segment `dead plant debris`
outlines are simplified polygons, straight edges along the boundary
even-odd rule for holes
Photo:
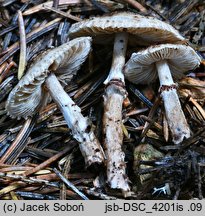
[[[47,200],[64,199],[104,199],[108,200],[121,199],[201,199],[205,197],[205,64],[205,5],[203,0],[141,0],[137,1],[129,0],[93,0],[89,1],[71,0],[47,1],[43,0],[33,1],[20,0],[16,1],[0,0],[0,127],[0,199],[4,200],[31,199]],[[72,128],[68,127],[59,105],[54,102],[50,96],[46,85],[39,86],[46,95],[41,107],[27,118],[21,112],[21,118],[12,119],[7,112],[6,106],[9,95],[22,78],[35,63],[40,60],[44,53],[69,42],[75,37],[92,36],[92,49],[79,71],[73,78],[68,80],[59,73],[59,80],[65,91],[73,101],[74,105],[79,106],[83,116],[87,116],[90,126],[83,129],[80,133],[90,134],[90,130],[94,132],[88,140],[97,139],[101,145],[100,150],[104,155],[102,162],[90,165],[85,163],[82,148],[74,137]],[[201,63],[198,67],[185,72],[180,78],[173,77],[174,83],[171,88],[168,81],[167,86],[161,86],[158,77],[151,78],[139,71],[138,80],[143,80],[146,76],[146,82],[133,83],[133,77],[124,80],[124,66],[133,54],[146,49],[151,45],[155,49],[163,42],[154,38],[162,33],[142,30],[142,37],[132,35],[132,25],[126,28],[121,26],[119,31],[114,25],[115,40],[108,19],[100,30],[84,28],[82,23],[86,20],[91,23],[103,19],[110,16],[125,17],[133,16],[137,20],[159,20],[166,23],[168,35],[171,30],[177,36],[170,42],[168,37],[163,37],[164,43],[174,43],[192,47],[196,52]],[[174,144],[172,132],[169,127],[176,127],[177,121],[171,126],[167,120],[166,111],[169,105],[164,106],[164,99],[161,94],[171,89],[177,92],[183,113],[191,134],[178,144]],[[73,26],[81,28],[81,35],[72,36]],[[123,47],[120,66],[116,64],[118,60],[117,49]],[[25,90],[23,94],[28,95],[30,90],[29,83],[25,83]],[[65,66],[67,62],[62,59],[61,70],[66,70]],[[53,71],[56,65],[51,65],[45,72]],[[184,61],[180,70],[184,72]],[[146,70],[151,69],[146,64]],[[165,58],[162,53],[160,59]],[[120,102],[115,103],[118,97]],[[14,103],[20,104],[21,100]],[[169,118],[172,116],[170,109]],[[68,64],[74,64],[73,60]],[[119,72],[111,71],[110,68]]]

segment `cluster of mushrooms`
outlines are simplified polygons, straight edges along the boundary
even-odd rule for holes
[[[107,168],[107,181],[111,188],[120,189],[126,195],[130,192],[129,180],[126,174],[126,165],[124,159],[125,155],[122,149],[123,138],[122,123],[122,105],[124,100],[127,96],[125,85],[125,78],[135,84],[149,84],[159,78],[160,84],[159,91],[161,95],[163,102],[167,120],[174,144],[180,144],[184,139],[191,137],[191,132],[183,112],[181,106],[177,93],[176,86],[173,79],[181,78],[184,72],[195,68],[199,66],[201,59],[193,49],[187,45],[187,40],[178,33],[172,26],[153,17],[147,17],[136,14],[125,12],[121,12],[101,17],[96,17],[73,24],[69,30],[69,35],[70,41],[56,48],[47,51],[38,57],[9,95],[6,107],[9,115],[14,118],[28,118],[32,116],[48,102],[48,93],[59,107],[68,125],[72,132],[73,137],[79,142],[79,146],[87,166],[94,164],[105,164]],[[95,135],[92,123],[89,119],[81,114],[81,110],[63,89],[67,82],[71,80],[87,57],[91,49],[91,43],[104,44],[113,43],[113,54],[112,65],[108,77],[104,82],[105,86],[104,97],[103,134],[104,142],[102,147]],[[128,45],[134,47],[143,46],[148,48],[132,54],[131,58],[125,63],[126,52]]]

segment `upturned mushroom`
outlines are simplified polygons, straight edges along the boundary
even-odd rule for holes
[[[82,38],[75,39],[56,48],[49,50],[38,57],[28,70],[24,77],[21,79],[11,92],[6,103],[6,108],[9,115],[13,118],[26,118],[37,112],[45,98],[46,91],[44,87],[45,84],[52,98],[59,107],[68,125],[72,132],[73,137],[80,143],[79,147],[85,160],[86,165],[90,165],[94,163],[102,163],[104,160],[104,154],[100,144],[94,133],[92,125],[88,118],[83,116],[80,109],[64,90],[59,80],[70,80],[77,72],[82,64],[86,59],[91,49],[91,37],[80,37]]]
[[[93,43],[106,44],[114,41],[112,65],[108,76],[104,83],[106,86],[104,96],[104,108],[103,127],[105,136],[104,143],[107,159],[107,180],[111,187],[121,189],[126,192],[130,190],[126,173],[126,166],[124,160],[125,156],[121,148],[123,140],[122,123],[122,103],[127,94],[125,87],[123,69],[125,62],[125,56],[128,42],[132,46],[139,45],[147,45],[159,43],[166,43],[170,42],[175,43],[181,43],[186,40],[170,25],[151,17],[146,17],[132,13],[122,12],[100,17],[96,17],[73,24],[69,30],[69,34],[70,38],[82,36],[93,36]]]
[[[183,72],[194,69],[199,66],[201,60],[197,53],[190,47],[185,45],[163,44],[162,45],[152,46],[144,50],[137,53],[133,53],[131,57],[125,66],[124,72],[127,79],[131,82],[137,84],[147,84],[155,81],[158,75],[160,82],[160,91],[164,104],[167,121],[172,135],[173,141],[176,145],[180,143],[185,139],[190,137],[190,129],[187,122],[183,112],[181,106],[177,93],[176,89],[176,85],[173,80],[172,75],[176,79],[180,78],[184,75]]]

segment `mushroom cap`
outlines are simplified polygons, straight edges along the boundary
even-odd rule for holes
[[[20,119],[21,117],[26,118],[33,115],[38,109],[40,105],[46,94],[45,90],[43,88],[43,84],[51,71],[60,79],[64,79],[71,80],[73,76],[75,76],[81,65],[86,59],[91,49],[91,37],[81,37],[68,42],[56,48],[54,48],[43,53],[38,57],[28,70],[24,77],[22,78],[9,94],[6,104],[6,108],[7,112],[12,118],[16,118]]]
[[[73,38],[81,36],[93,36],[93,42],[101,44],[106,44],[114,40],[114,33],[125,32],[129,33],[129,44],[134,46],[137,45],[148,45],[162,43],[181,43],[185,41],[185,38],[182,37],[179,32],[170,25],[164,22],[152,17],[147,17],[132,13],[128,12],[122,12],[118,13],[114,13],[106,16],[96,17],[73,24],[69,30],[69,34],[70,38]],[[110,33],[110,37],[106,36]]]
[[[171,72],[174,79],[178,79],[183,77],[183,73],[189,70],[194,69],[199,66],[201,59],[198,55],[190,46],[184,45],[164,44],[160,44],[162,45],[151,46],[146,49],[141,51],[137,53],[133,53],[131,57],[126,64],[124,70],[125,78],[131,82],[137,84],[141,83],[142,84],[147,84],[153,82],[158,76],[156,65],[155,63],[162,60],[166,60]]]

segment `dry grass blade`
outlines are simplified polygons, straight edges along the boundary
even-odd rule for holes
[[[19,60],[18,75],[18,79],[20,80],[23,75],[24,71],[25,71],[26,63],[26,38],[24,22],[22,14],[22,13],[19,9],[18,14],[18,22],[19,26],[20,42],[20,56]]]
[[[98,2],[95,0],[91,0],[92,4],[97,8],[104,12],[104,13],[108,13],[109,11],[107,7],[103,5],[99,2]]]
[[[8,65],[8,63],[7,62],[3,62],[5,63],[1,64],[0,69],[0,75],[1,75]]]
[[[200,88],[205,88],[205,86],[199,85],[190,84],[186,83],[180,83],[179,81],[179,85],[187,87],[191,87]]]
[[[86,173],[74,173],[72,174],[68,173],[67,175],[67,179],[77,179],[84,178],[82,179],[90,178],[94,178],[95,176],[94,174],[88,173],[84,174]],[[59,177],[54,173],[49,173],[51,174],[42,175],[44,174],[36,176],[37,179],[42,179],[50,181],[55,181],[59,180]]]
[[[10,71],[12,67],[17,67],[16,63],[14,61],[10,61],[9,65],[8,63],[5,69],[0,75],[0,85],[4,79],[8,76]]]
[[[38,37],[44,34],[49,31],[50,31],[58,25],[61,19],[62,18],[57,18],[47,23],[46,25],[38,27],[39,28],[35,29],[26,36],[26,42],[28,43],[32,41]],[[7,60],[14,54],[19,50],[20,46],[19,42],[16,42],[7,49],[7,53],[1,58],[0,59],[0,65],[4,63]]]
[[[154,119],[150,119],[149,117],[142,115],[140,117],[154,126],[158,131],[162,131],[163,129],[161,125],[154,121]]]
[[[71,161],[73,158],[73,153],[70,153],[72,154],[66,157],[66,161],[65,161],[62,173],[65,178],[68,179],[68,175],[71,169]],[[60,199],[62,200],[66,200],[66,186],[64,182],[61,187],[60,194]]]
[[[133,115],[137,115],[145,112],[149,110],[148,108],[143,108],[139,109],[134,109],[125,114],[126,117],[129,117]]]
[[[73,20],[78,22],[82,21],[82,19],[72,15],[68,12],[67,13],[53,7],[49,7],[44,5],[44,9],[45,8],[58,14],[62,16]]]
[[[6,28],[1,30],[0,32],[0,36],[1,36],[17,28],[19,26],[15,25],[11,25],[13,26],[10,26]]]
[[[102,84],[105,79],[105,75],[103,76],[99,76],[97,80],[95,78],[95,82],[93,82],[89,83],[89,82],[84,85],[82,90],[84,89],[83,95],[80,94],[82,94],[81,87],[74,97],[75,99],[76,97],[76,103],[79,105],[81,105],[95,90]]]
[[[131,5],[135,8],[139,10],[141,12],[146,13],[147,11],[147,9],[141,4],[137,1],[135,0],[122,0],[125,2]]]
[[[0,172],[0,177],[3,178],[14,179],[12,180],[22,181],[26,183],[33,184],[42,184],[53,187],[58,187],[60,186],[56,183],[53,183],[46,180],[41,179],[37,179],[33,177],[28,177],[28,178],[24,176],[20,175],[9,174],[1,173]]]
[[[53,169],[56,174],[57,175],[58,175],[61,180],[70,188],[79,195],[82,199],[87,200],[89,199],[81,192],[69,181],[55,168]]]
[[[17,191],[16,194],[24,198],[24,199],[28,198],[28,199],[32,200],[36,199],[34,200],[56,200],[56,197],[54,196],[49,195],[45,194],[36,193],[30,192],[21,191]],[[49,193],[51,190],[50,188]]]
[[[8,27],[8,23],[6,23],[0,16],[0,24],[3,26]]]
[[[0,197],[3,195],[15,190],[23,186],[21,185],[23,184],[20,184],[16,182],[8,186],[3,188],[3,189],[0,190]],[[23,185],[26,186],[25,182]]]
[[[15,192],[13,191],[11,191],[10,194],[12,200],[19,200]]]
[[[45,96],[42,100],[43,104],[38,110],[38,115],[31,119],[21,120],[11,119],[6,106],[9,95],[18,82],[21,82],[28,67],[32,66],[36,60],[41,59],[41,54],[46,53],[56,47],[63,46],[72,38],[70,32],[73,25],[81,25],[79,21],[90,20],[97,16],[96,28],[107,14],[109,18],[104,24],[103,29],[110,23],[110,27],[116,27],[112,20],[113,14],[119,14],[121,24],[125,19],[120,14],[126,13],[131,14],[135,17],[145,17],[151,20],[148,25],[155,19],[168,24],[174,28],[180,38],[186,38],[185,45],[195,50],[201,59],[199,67],[187,71],[181,79],[174,77],[175,86],[180,99],[180,103],[191,132],[191,137],[182,141],[179,146],[172,143],[172,137],[159,88],[159,80],[151,82],[154,76],[148,76],[144,73],[139,73],[139,84],[133,84],[134,77],[130,81],[126,79],[125,89],[127,93],[120,103],[120,118],[116,118],[116,122],[120,122],[119,127],[122,138],[122,151],[125,156],[126,171],[123,175],[127,176],[130,191],[128,199],[158,200],[185,199],[203,199],[205,195],[205,129],[205,39],[204,35],[205,19],[205,5],[203,0],[142,0],[36,0],[0,0],[0,186],[0,200],[81,200],[87,198],[94,200],[108,200],[125,199],[124,192],[113,188],[106,171],[109,166],[109,159],[115,158],[116,153],[115,144],[117,140],[115,135],[110,149],[113,151],[103,164],[87,168],[79,143],[74,138],[71,126],[67,127],[66,122],[58,106],[49,95],[48,89],[44,84],[40,89],[45,92]],[[93,126],[91,128],[102,145],[105,141],[106,137],[103,128],[106,124],[111,122],[118,112],[118,106],[114,106],[107,123],[103,122],[104,109],[103,104],[105,95],[103,82],[108,74],[112,61],[113,50],[109,43],[113,41],[113,34],[105,33],[99,39],[95,39],[97,28],[90,32],[93,36],[92,51],[80,70],[72,79],[68,79],[64,76],[59,80],[66,92],[80,108],[83,115],[88,117]],[[125,57],[126,62],[134,52],[139,53],[139,50],[147,48],[147,44],[143,44],[143,40],[150,40],[158,32],[150,32],[149,36],[141,35],[135,39],[132,31],[129,35],[128,45]],[[135,148],[141,145],[145,147],[147,144],[164,154],[159,158],[152,153],[156,152],[145,148],[143,154],[150,159],[138,157],[139,167],[133,166],[136,159]],[[136,24],[131,21],[118,31],[129,32],[128,27]],[[161,42],[158,36],[150,45],[156,45]],[[171,119],[175,115],[177,107],[173,106],[171,114]],[[179,123],[177,114],[174,128],[178,128]],[[117,168],[121,166],[119,162],[111,161]],[[28,95],[30,87],[26,86],[24,94]],[[170,193],[165,194],[166,186],[169,185]],[[107,132],[114,134],[111,127]],[[136,18],[136,23],[144,24]],[[106,145],[102,146],[103,150],[107,150]],[[143,83],[143,78],[150,82]],[[171,43],[168,38],[166,34],[167,43]],[[171,107],[170,99],[167,106]],[[185,56],[193,57],[191,53]],[[87,126],[86,131],[91,129]],[[33,109],[34,104],[30,103]],[[149,177],[142,180],[145,176]]]
[[[168,124],[165,113],[163,116],[163,126],[164,138],[166,142],[168,142],[169,136],[169,131]]]
[[[155,102],[150,111],[148,115],[148,118],[151,119],[153,118],[160,104],[161,100],[159,97],[158,97]],[[142,138],[144,137],[151,126],[151,125],[147,120],[144,126],[144,128],[142,132],[141,137]]]
[[[25,11],[23,14],[23,15],[27,16],[25,15],[30,15],[34,13],[38,12],[45,9],[45,7],[52,7],[53,5],[53,1],[50,1],[43,3],[33,7]],[[59,0],[58,6],[65,5],[69,5],[78,4],[82,3],[82,0]]]
[[[119,200],[117,197],[111,196],[108,195],[103,193],[100,191],[100,192],[95,189],[97,188],[82,187],[82,190],[86,192],[86,193],[99,199],[106,200]]]
[[[133,93],[134,94],[149,108],[150,108],[154,105],[149,101],[149,99],[144,96],[133,84],[129,84],[129,87],[130,89]]]
[[[39,113],[38,120],[37,118],[37,123],[43,122],[44,121],[53,115],[54,113],[57,109],[57,105],[54,103],[52,103],[48,105],[42,109]]]
[[[68,152],[74,147],[75,147],[77,143],[75,142],[70,142],[68,147],[66,148],[62,151],[52,157],[40,164],[36,167],[32,169],[25,172],[24,175],[24,176],[28,176],[35,173],[40,170],[48,166],[57,160]]]
[[[21,142],[30,126],[32,122],[32,118],[28,118],[25,122],[23,127],[19,133],[16,138],[7,151],[0,160],[0,163],[5,163],[14,152],[18,147],[19,143]],[[23,151],[23,147],[19,153]]]
[[[160,19],[167,21],[165,22],[169,23],[169,21],[163,14],[162,16],[162,12],[161,14],[158,9],[154,7],[149,3],[146,3],[146,6],[152,10],[154,12],[162,18]]]
[[[6,173],[4,172],[9,173],[16,174],[16,172],[23,172],[32,168],[32,166],[17,166],[19,165],[15,166],[11,165],[7,167],[2,167],[0,168],[0,172]]]
[[[198,1],[196,0],[188,0],[186,1],[185,1],[181,4],[176,4],[176,6],[172,8],[172,12],[169,18],[172,23],[173,21],[173,23],[177,21],[180,17],[188,12],[192,9],[195,4],[197,4]]]
[[[188,139],[184,141],[182,146],[178,151],[177,153],[176,151],[176,155],[180,154],[184,149],[186,149],[192,145],[194,145],[198,143],[199,141],[199,136],[204,137],[205,135],[205,133],[204,128],[200,128],[193,136]]]
[[[189,100],[189,101],[197,108],[204,120],[205,120],[205,112],[203,108],[201,107],[199,103],[198,104],[196,100],[194,100],[191,96]]]
[[[4,7],[9,5],[16,1],[17,0],[1,0],[0,2],[1,6],[5,6]]]

